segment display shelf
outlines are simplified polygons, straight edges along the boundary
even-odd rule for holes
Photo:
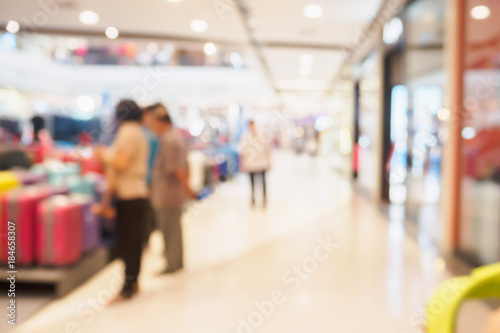
[[[60,267],[21,267],[17,269],[16,280],[16,288],[21,291],[24,285],[30,284],[32,287],[39,285],[45,288],[49,286],[53,288],[54,296],[57,298],[65,296],[103,268],[108,264],[108,249],[104,248],[99,248],[86,254],[75,264],[70,266]],[[10,283],[6,278],[10,276],[6,267],[0,267],[0,286],[3,288]]]

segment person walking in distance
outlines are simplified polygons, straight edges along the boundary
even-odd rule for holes
[[[166,257],[168,266],[161,274],[173,273],[183,268],[183,246],[181,221],[184,201],[195,197],[189,186],[189,176],[186,147],[182,137],[173,127],[172,121],[165,106],[161,105],[156,108],[155,113],[156,119],[154,127],[154,131],[157,135],[159,139],[159,147],[153,171],[152,194],[152,203],[158,225],[164,236]]]
[[[240,151],[242,155],[243,163],[243,170],[249,173],[251,185],[251,203],[253,207],[255,204],[255,182],[260,178],[262,184],[263,204],[265,207],[267,203],[266,186],[266,171],[270,170],[271,160],[271,151],[270,144],[258,129],[254,121],[249,121],[249,131],[243,138],[240,145]]]

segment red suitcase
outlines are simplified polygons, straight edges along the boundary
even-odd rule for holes
[[[37,239],[36,244],[36,259],[38,264],[43,265],[60,266],[75,263],[81,256],[83,248],[82,221],[82,217],[81,206],[65,196],[56,196],[42,202],[38,207],[38,216],[36,228]]]
[[[7,264],[9,255],[8,253],[7,240],[9,222],[15,223],[16,241],[16,265],[29,265],[34,263],[35,259],[35,225],[37,214],[36,210],[38,203],[45,199],[50,194],[45,188],[29,187],[5,193],[2,197],[1,202],[2,208],[0,224],[0,232],[1,236],[0,243],[0,261]]]

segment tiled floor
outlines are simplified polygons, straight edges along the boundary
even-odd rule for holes
[[[449,275],[443,263],[430,248],[422,249],[406,234],[400,221],[388,221],[375,204],[352,192],[349,182],[332,172],[326,162],[279,152],[275,158],[273,169],[269,176],[269,201],[267,209],[250,207],[248,179],[243,175],[220,186],[212,197],[191,207],[184,220],[184,230],[187,266],[184,272],[172,276],[160,277],[155,274],[163,268],[161,235],[153,234],[150,248],[144,256],[140,295],[130,301],[106,307],[105,302],[117,289],[121,281],[121,264],[116,262],[69,296],[51,304],[18,328],[17,332],[141,332],[238,333],[367,332],[410,333],[419,331],[424,303],[436,285]],[[476,324],[471,330],[464,328],[461,332],[480,333]]]

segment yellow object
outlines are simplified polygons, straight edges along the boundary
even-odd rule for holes
[[[454,278],[442,284],[437,290],[426,307],[427,332],[431,333],[451,333],[456,332],[456,318],[461,305],[465,301],[471,299],[500,298],[500,263],[483,267],[474,270],[470,276]]]
[[[16,174],[12,172],[7,171],[4,171],[0,172],[0,195],[7,191],[17,188],[20,184],[20,182]]]

